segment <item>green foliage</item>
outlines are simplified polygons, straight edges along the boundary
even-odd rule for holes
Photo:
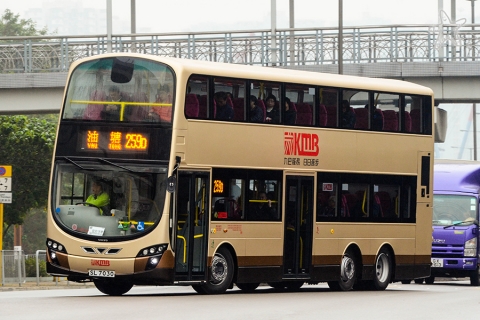
[[[0,116],[0,165],[12,165],[12,204],[4,204],[4,222],[7,226],[7,230],[12,224],[22,224],[27,213],[34,208],[45,208],[47,203],[49,180],[57,119],[57,116]]]
[[[20,19],[19,14],[15,14],[8,9],[6,9],[0,19],[0,36],[37,36],[46,35],[48,31],[46,27],[42,29],[38,30],[36,27],[36,23],[30,19]]]
[[[45,209],[36,208],[29,211],[25,217],[24,220],[22,236],[22,250],[27,254],[34,254],[38,250],[44,250],[46,246],[45,242],[46,240],[46,235],[47,213]],[[7,238],[4,243],[5,245],[7,242]],[[13,249],[13,243],[12,246]]]
[[[25,260],[25,269],[26,277],[36,277],[36,259],[35,257],[31,257],[26,259]],[[48,276],[47,272],[46,271],[46,262],[43,260],[39,260],[39,275],[40,277],[44,277]]]

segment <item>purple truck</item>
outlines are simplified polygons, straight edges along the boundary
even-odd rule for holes
[[[480,273],[479,230],[480,167],[480,162],[455,160],[436,160],[434,167],[434,196],[432,254],[431,277],[425,279],[427,283],[433,283],[436,277],[469,277],[472,286],[479,286]]]

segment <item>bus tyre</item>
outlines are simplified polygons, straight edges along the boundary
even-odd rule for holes
[[[236,283],[237,287],[244,292],[253,292],[259,285],[259,283]]]
[[[414,282],[417,284],[423,284],[423,283],[425,279],[424,278],[420,278],[418,279],[414,279]]]
[[[357,275],[357,267],[354,254],[349,251],[347,251],[342,258],[340,269],[340,279],[337,281],[329,281],[328,285],[332,291],[348,291],[352,289],[356,281]]]
[[[374,272],[375,272],[373,280],[373,285],[375,290],[385,290],[390,282],[392,274],[392,260],[389,251],[384,248],[382,248],[376,258],[375,263],[375,268]]]
[[[129,282],[118,281],[113,281],[94,279],[93,281],[97,289],[101,292],[108,295],[115,296],[119,296],[124,294],[128,292],[133,286],[133,284]]]
[[[230,286],[232,282],[234,274],[234,264],[233,259],[229,250],[224,247],[220,247],[212,259],[212,263],[209,269],[209,278],[206,284],[203,285],[203,289],[206,294],[220,294],[225,292]]]
[[[470,280],[471,286],[479,286],[480,284],[480,267],[476,267],[478,268],[474,271],[472,273],[470,276]]]

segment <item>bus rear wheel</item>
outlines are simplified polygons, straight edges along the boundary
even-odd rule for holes
[[[108,295],[115,296],[119,296],[124,294],[128,292],[133,286],[133,284],[129,282],[120,281],[116,280],[103,280],[95,279],[93,281],[97,289],[101,292]]]
[[[389,251],[386,249],[382,248],[376,258],[375,263],[375,268],[374,273],[375,271],[373,282],[373,286],[375,290],[385,290],[390,282],[392,274],[392,260]]]
[[[229,250],[224,247],[220,247],[212,259],[212,263],[209,269],[209,278],[207,283],[202,286],[203,291],[207,294],[220,294],[225,292],[230,286],[232,282],[234,274],[234,264],[232,256]]]
[[[329,281],[328,284],[331,290],[336,291],[340,290],[343,291],[347,291],[352,290],[357,278],[357,264],[355,260],[355,257],[353,253],[348,250],[344,255],[341,262],[340,271],[340,279],[337,281]]]

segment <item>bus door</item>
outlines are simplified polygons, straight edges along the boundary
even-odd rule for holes
[[[286,181],[286,186],[284,230],[284,278],[309,277],[312,255],[313,212],[314,181],[313,177],[297,176],[287,176]]]
[[[206,280],[206,258],[207,228],[208,218],[205,213],[208,211],[208,197],[209,187],[208,180],[209,174],[204,172],[181,172],[180,170],[179,174],[176,199],[176,211],[174,225],[176,229],[175,258],[175,281],[185,281]]]

